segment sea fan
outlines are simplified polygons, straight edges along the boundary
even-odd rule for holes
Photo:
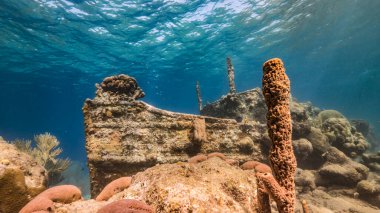
[[[57,157],[62,153],[62,149],[59,147],[60,143],[57,138],[49,133],[45,133],[41,134],[35,136],[34,139],[35,143],[35,147],[32,146],[32,141],[28,140],[16,140],[12,142],[19,150],[25,152],[29,154],[42,166],[47,170],[48,174],[48,185],[50,186],[58,183],[63,180],[62,173],[64,171],[68,168],[71,162],[68,158],[62,159]]]

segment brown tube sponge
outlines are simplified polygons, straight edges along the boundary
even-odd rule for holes
[[[259,180],[257,182],[257,188],[258,212],[261,213],[271,213],[271,208],[269,194],[267,193],[265,185]]]
[[[268,173],[259,173],[255,175],[261,185],[262,183],[266,190],[266,191],[275,201],[279,210],[279,212],[289,212],[293,213],[294,211],[294,206],[292,210],[293,211],[289,211],[289,206],[291,202],[291,198],[288,194],[286,190],[282,187],[279,184],[273,176],[272,174]]]
[[[121,177],[109,183],[101,192],[96,198],[97,201],[105,201],[112,197],[115,194],[129,187],[131,183],[132,178],[130,177]]]
[[[290,101],[290,82],[287,76],[281,59],[275,58],[264,63],[263,68],[263,77],[262,81],[263,93],[268,110],[267,115],[267,124],[269,136],[271,138],[272,142],[269,155],[270,162],[275,179],[282,190],[272,187],[268,191],[275,189],[279,191],[283,191],[287,198],[275,201],[286,201],[286,203],[277,203],[278,209],[280,213],[287,212],[294,212],[295,198],[295,188],[294,179],[296,167],[296,161],[292,145],[292,131],[290,109],[289,105]],[[276,192],[271,192],[269,193],[273,194]]]

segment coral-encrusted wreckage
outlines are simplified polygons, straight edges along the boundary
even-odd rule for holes
[[[84,201],[76,187],[67,185],[50,188],[30,201],[21,212],[25,213],[39,211],[104,213],[109,212],[294,212],[378,212],[380,205],[380,178],[379,173],[380,154],[369,151],[370,143],[376,143],[368,124],[361,120],[350,121],[337,111],[331,110],[321,110],[308,103],[300,103],[290,97],[290,83],[285,73],[285,69],[280,59],[272,59],[263,64],[263,92],[258,88],[236,94],[232,62],[228,59],[228,67],[230,92],[219,100],[203,107],[199,96],[200,115],[183,114],[158,109],[140,100],[145,95],[134,78],[124,75],[119,75],[106,78],[97,88],[95,99],[86,101],[83,108],[84,116],[88,165],[90,170],[91,194],[94,199]],[[2,175],[0,166],[0,181],[5,180]],[[201,94],[197,83],[197,93]],[[55,193],[59,190],[65,193]]]
[[[269,138],[267,137],[265,125],[257,122],[239,123],[233,119],[223,119],[205,116],[176,113],[158,109],[142,101],[137,100],[143,93],[134,79],[124,75],[120,75],[108,78],[100,85],[93,100],[86,100],[83,110],[85,119],[86,143],[91,180],[92,196],[96,196],[106,184],[119,177],[133,175],[157,164],[184,162],[190,157],[200,153],[209,153],[217,151],[224,153],[229,157],[242,162],[254,159],[264,161],[265,157],[261,152],[263,143],[267,147]],[[125,94],[126,88],[130,88],[129,92]],[[119,93],[118,88],[123,88]],[[117,88],[111,88],[114,84]]]

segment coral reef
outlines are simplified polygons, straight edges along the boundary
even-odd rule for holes
[[[294,151],[297,157],[297,158],[304,159],[308,157],[313,151],[313,147],[312,143],[308,140],[304,138],[300,138],[302,139],[294,140],[292,141],[293,145]]]
[[[325,154],[326,161],[323,165],[318,171],[318,172],[321,177],[319,181],[319,185],[334,185],[351,186],[355,186],[358,182],[367,178],[368,176],[369,169],[365,166],[359,163],[353,161],[345,155],[345,154],[334,147],[330,147]]]
[[[47,182],[47,173],[45,169],[35,161],[32,156],[20,151],[13,145],[6,142],[1,138],[0,141],[0,212],[17,212],[32,198],[45,189]]]
[[[356,187],[356,191],[357,191],[360,198],[378,207],[380,207],[380,175],[376,174],[372,174],[367,180],[363,180],[358,183]]]
[[[183,166],[184,177],[191,177],[195,168],[217,158],[207,158],[206,153],[220,152],[226,156],[224,163],[233,165],[236,169],[239,164],[248,161],[268,162],[268,158],[263,153],[269,152],[270,142],[265,114],[267,110],[265,99],[258,88],[239,93],[228,94],[217,101],[203,107],[200,116],[176,113],[158,109],[123,93],[105,92],[98,86],[97,96],[92,100],[86,100],[83,110],[85,116],[86,142],[92,189],[92,196],[97,195],[106,184],[120,177],[133,176],[131,186],[110,198],[106,203],[123,198],[130,198],[140,200],[154,206],[162,201],[162,197],[156,198],[155,204],[146,199],[145,191],[137,196],[121,195],[133,191],[135,174],[142,171],[147,175],[150,167],[159,165],[168,170],[170,162]],[[291,132],[285,131],[289,137],[289,142],[293,138],[293,148],[297,157],[298,170],[295,179],[299,198],[296,202],[296,208],[302,209],[301,201],[306,199],[310,212],[343,211],[371,212],[374,208],[365,202],[375,203],[356,191],[356,184],[374,175],[363,164],[375,171],[377,164],[376,153],[368,153],[366,146],[373,136],[362,122],[351,122],[340,113],[332,110],[323,111],[309,103],[301,103],[289,96],[291,124]],[[255,177],[255,173],[269,174],[257,183],[259,190],[254,198],[254,202],[266,200],[267,211],[275,209],[271,204],[266,187],[278,187],[269,180],[274,179],[269,169],[265,171],[265,166],[254,168],[258,165],[252,163],[241,165]],[[179,186],[171,182],[165,182],[160,185],[159,195],[168,192],[183,193],[172,189]],[[174,205],[171,201],[161,205],[164,210],[169,203],[179,209],[196,205],[188,202]],[[70,210],[87,205],[82,203],[61,206]],[[92,200],[86,203],[98,209],[104,205]],[[194,133],[202,136],[202,143],[195,142]],[[205,123],[196,127],[195,121],[199,119]],[[334,201],[342,202],[335,206],[330,202]],[[175,163],[187,161],[190,163]],[[178,198],[171,196],[170,200]],[[217,172],[217,176],[224,174]],[[337,200],[335,196],[342,197]],[[269,181],[264,185],[264,180]],[[334,123],[334,119],[340,121]]]
[[[316,178],[314,172],[310,170],[307,170],[297,169],[295,179],[295,183],[297,187],[297,190],[300,192],[306,193],[314,190],[315,188],[316,190]]]
[[[223,118],[234,119],[238,122],[242,122],[243,119],[247,119],[257,121],[261,123],[266,123],[265,115],[267,110],[264,100],[264,98],[259,88],[254,89],[234,94],[228,94],[224,96],[219,100],[213,103],[204,106],[201,111],[201,115],[209,116],[219,118]]]
[[[285,73],[285,69],[281,60],[276,58],[265,62],[263,66],[263,78],[262,82],[263,86],[263,93],[268,110],[267,115],[267,123],[269,135],[272,141],[269,156],[270,164],[275,178],[269,173],[263,173],[258,175],[258,179],[262,182],[277,204],[278,209],[280,213],[285,212],[294,212],[295,198],[295,186],[294,181],[295,171],[297,166],[292,144],[292,132],[290,110],[289,104],[290,102],[290,81]]]
[[[362,155],[363,164],[370,168],[371,170],[375,171],[380,172],[380,151],[373,153],[366,153]]]
[[[360,132],[356,132],[355,128],[352,127],[349,121],[345,118],[338,118],[332,117],[334,118],[327,118],[322,124],[322,130],[329,140],[329,143],[336,147],[342,151],[347,155],[351,157],[355,157],[364,153],[369,147],[368,143],[364,137]]]
[[[284,194],[277,182],[268,170],[255,169],[243,170],[238,167],[231,166],[225,161],[218,157],[214,157],[198,163],[186,163],[180,162],[173,164],[164,164],[155,166],[133,176],[129,186],[113,194],[107,201],[85,200],[65,203],[53,202],[49,199],[39,202],[40,208],[49,209],[59,213],[80,212],[92,213],[101,212],[198,212],[257,212],[258,205],[266,202],[264,212],[276,212],[269,199],[268,190],[276,202],[284,203]],[[337,198],[326,193],[319,188],[299,194],[300,198],[295,207],[295,213],[305,208],[305,201],[310,212],[352,212],[365,213],[376,212],[375,208],[357,199],[350,198],[343,194]],[[378,186],[370,179],[371,187],[362,187],[366,193],[373,191]],[[259,162],[250,161],[245,165],[266,165]],[[301,172],[310,173],[304,170],[297,172],[297,178],[303,178]],[[358,183],[358,191],[362,192]]]

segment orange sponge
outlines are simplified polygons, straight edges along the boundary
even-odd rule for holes
[[[227,159],[225,155],[221,153],[217,152],[214,152],[207,155],[208,158],[217,157],[218,157],[223,160],[226,160]]]
[[[129,187],[131,183],[132,179],[131,177],[122,177],[113,181],[106,186],[100,193],[96,198],[97,201],[105,201],[107,200],[115,194]]]
[[[202,162],[206,160],[207,160],[207,156],[202,154],[200,154],[195,156],[194,156],[189,159],[188,162],[191,163],[197,163]]]
[[[286,200],[288,202],[277,203],[278,209],[280,213],[294,212],[295,198],[295,185],[294,181],[295,171],[297,166],[292,144],[292,130],[290,108],[290,81],[285,73],[285,69],[281,59],[275,58],[264,63],[263,68],[263,76],[262,83],[263,93],[268,110],[267,115],[267,124],[269,136],[272,140],[269,156],[269,158],[272,169],[277,185],[281,187],[281,190],[285,190]],[[266,190],[280,190],[272,187],[272,188]],[[265,187],[269,187],[271,184],[265,184]],[[275,192],[270,193],[275,194]]]

